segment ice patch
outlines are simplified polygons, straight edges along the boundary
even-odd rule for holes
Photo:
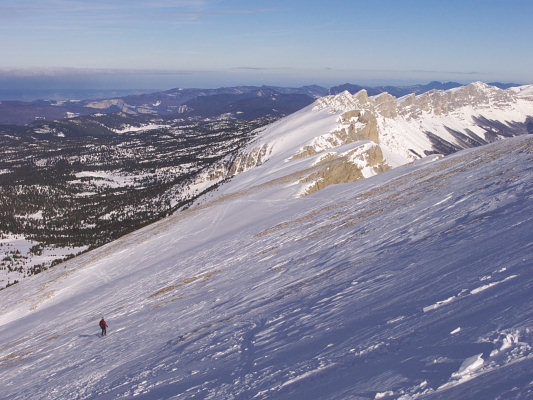
[[[321,372],[334,366],[336,364],[329,364],[331,365],[322,366],[313,370],[306,372],[288,380],[281,384],[277,389],[281,389],[285,387],[293,384],[297,382],[305,379],[311,376]]]
[[[458,371],[452,374],[452,377],[458,378],[462,379],[470,375],[477,370],[483,365],[484,361],[482,357],[482,353],[468,358],[462,363]]]
[[[441,301],[439,301],[429,306],[424,307],[423,310],[424,312],[428,312],[429,311],[434,310],[446,304],[448,304],[454,301],[457,297],[458,296],[453,296]]]
[[[502,283],[507,281],[511,279],[513,279],[517,277],[517,275],[512,275],[500,281],[490,283],[474,289],[469,292],[472,294],[476,294],[495,286]]]
[[[531,357],[531,352],[532,348],[531,345],[530,332],[529,328],[521,330],[508,330],[501,332],[497,332],[495,339],[488,339],[488,341],[492,342],[496,348],[490,353],[491,362],[498,364],[502,362],[507,363],[526,357]]]
[[[515,278],[519,275],[512,275],[502,280],[489,283],[485,285],[475,288],[469,291],[465,290],[462,291],[457,295],[452,296],[444,300],[438,301],[430,306],[423,307],[423,312],[428,312],[439,308],[443,306],[453,302],[460,297],[462,297],[470,295],[474,295],[493,287],[497,285]],[[482,282],[491,278],[486,276],[480,279]]]
[[[440,204],[444,203],[453,198],[453,193],[452,193],[442,200],[434,204],[434,206],[440,205]]]
[[[352,354],[353,352],[356,357],[360,357],[370,353],[386,345],[382,342],[379,343],[371,346],[367,348],[361,349],[363,350],[358,351],[355,349],[350,349],[350,351]]]
[[[403,315],[398,317],[387,321],[387,324],[393,324],[402,320],[406,317],[404,316]]]

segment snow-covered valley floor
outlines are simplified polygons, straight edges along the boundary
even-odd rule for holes
[[[0,399],[381,399],[444,399],[533,398],[533,184],[533,136],[523,136],[464,151],[437,161],[419,161],[358,182],[332,186],[302,199],[289,196],[295,189],[280,180],[248,190],[230,191],[253,177],[254,169],[237,176],[219,196],[33,277],[0,292]],[[98,320],[104,315],[109,325],[107,337],[99,337]]]

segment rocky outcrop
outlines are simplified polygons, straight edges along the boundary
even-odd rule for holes
[[[335,184],[352,182],[373,175],[389,170],[390,166],[385,162],[381,148],[374,143],[368,142],[349,151],[338,155],[333,153],[329,153],[323,157],[316,167],[318,168],[299,182],[308,184],[302,196],[309,195],[326,187]]]
[[[386,93],[370,97],[362,90],[354,95],[346,92],[333,96],[327,96],[315,101],[314,110],[325,110],[331,113],[342,113],[339,119],[339,128],[304,148],[302,154],[307,155],[321,151],[325,148],[318,145],[327,142],[331,145],[354,140],[366,139],[382,145],[393,153],[398,153],[406,162],[425,155],[437,153],[448,154],[463,149],[478,146],[507,137],[529,132],[528,122],[521,118],[528,118],[532,104],[525,104],[533,93],[531,85],[506,90],[480,82],[475,82],[468,85],[447,90],[432,90],[419,95],[411,94],[398,98]],[[501,120],[503,114],[510,115]],[[366,121],[362,121],[362,116],[366,117]],[[490,120],[490,123],[480,122]]]
[[[219,181],[223,179],[226,179],[252,168],[261,165],[266,160],[272,149],[266,144],[255,148],[249,152],[239,154],[235,157],[231,159],[223,161],[205,174],[205,178],[209,181]]]
[[[318,110],[326,109],[334,113],[342,111],[348,112],[352,110],[365,110],[387,118],[393,118],[399,115],[409,118],[415,118],[424,113],[430,113],[436,115],[446,114],[465,106],[480,108],[500,107],[506,108],[511,107],[516,101],[517,94],[512,91],[500,89],[480,82],[476,82],[465,86],[445,91],[433,90],[417,96],[413,94],[398,98],[386,93],[375,96],[369,97],[364,89],[354,95],[344,92],[338,95],[327,96],[317,100],[314,108]]]
[[[271,149],[267,143],[261,146],[255,148],[250,152],[241,154],[234,159],[231,163],[228,168],[228,175],[232,176],[245,171],[249,169],[262,164],[266,159]]]
[[[126,103],[121,99],[120,98],[116,99],[99,100],[88,103],[85,107],[104,110],[114,107],[119,109],[123,112],[130,114],[134,114],[138,112],[142,112],[136,109],[136,107]]]
[[[314,108],[316,110],[322,110],[326,109],[333,113],[345,111],[350,111],[356,109],[365,109],[367,106],[372,104],[371,100],[368,96],[367,91],[364,89],[353,95],[346,91],[336,95],[325,96],[316,100]]]
[[[300,152],[293,156],[292,159],[298,158],[302,158],[317,154],[332,148],[360,141],[371,141],[379,145],[379,137],[376,117],[372,113],[359,110],[352,110],[344,113],[339,117],[339,124],[338,128],[328,133],[319,136],[313,140],[310,144],[303,147]]]
[[[262,140],[263,145],[254,145],[210,175],[215,179],[223,179],[237,174],[264,163],[271,155],[273,148],[282,149],[283,159],[291,166],[290,173],[273,181],[300,183],[299,195],[307,195],[334,184],[350,182],[368,177],[405,163],[433,154],[450,154],[461,149],[483,145],[499,139],[533,131],[533,124],[529,118],[524,122],[513,122],[522,118],[521,114],[533,108],[523,100],[533,93],[533,89],[526,87],[514,90],[504,90],[478,82],[465,86],[443,91],[433,90],[420,95],[413,94],[397,98],[387,93],[369,97],[364,89],[353,95],[346,91],[336,95],[324,97],[316,100],[312,109],[323,113],[309,118],[305,114],[296,116],[290,123],[281,123],[279,132],[287,137],[282,138],[271,135]],[[311,125],[322,118],[329,123]],[[311,121],[307,127],[303,121]]]
[[[372,113],[366,112],[362,112],[359,110],[352,110],[341,115],[339,120],[343,126],[342,128],[331,133],[340,141],[340,145],[352,143],[357,141],[368,140],[373,142],[379,145],[379,137],[376,118]]]

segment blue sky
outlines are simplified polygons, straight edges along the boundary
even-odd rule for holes
[[[239,84],[274,84],[293,86],[314,83],[329,86],[344,83],[410,83],[434,80],[468,82],[476,80],[533,83],[533,0],[377,0],[371,1],[327,0],[226,0],[0,0],[0,76],[10,76],[13,81],[38,77],[80,79],[89,83],[120,86],[175,87],[210,87]]]

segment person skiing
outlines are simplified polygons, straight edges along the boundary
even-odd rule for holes
[[[102,335],[100,336],[106,336],[106,329],[108,325],[107,324],[103,316],[102,319],[100,321],[99,325],[102,330]]]

